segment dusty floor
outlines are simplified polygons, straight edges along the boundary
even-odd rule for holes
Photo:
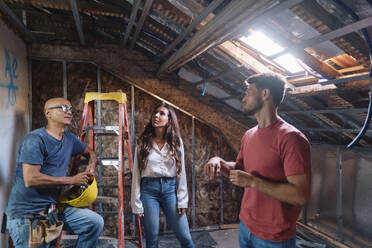
[[[209,233],[215,241],[216,241],[217,245],[212,247],[219,248],[237,248],[239,247],[238,240],[238,229],[228,229],[224,230],[210,231]]]

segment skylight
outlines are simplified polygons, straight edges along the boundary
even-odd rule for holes
[[[241,37],[240,40],[264,55],[267,57],[279,53],[285,49],[276,43],[261,32],[255,31],[251,31],[251,35]],[[282,55],[275,59],[273,61],[286,70],[291,73],[297,73],[305,70],[300,66],[296,60],[292,55],[287,53],[287,54]]]
[[[291,55],[287,53],[273,60],[274,61],[278,64],[284,68],[288,71],[292,73],[296,73],[304,71],[304,70],[299,64],[296,60],[296,58]]]
[[[264,55],[266,56],[270,56],[280,52],[284,50],[282,47],[267,37],[267,36],[260,32],[256,31],[252,31],[252,33],[248,36],[244,36],[239,39],[244,42],[248,45],[260,52]]]

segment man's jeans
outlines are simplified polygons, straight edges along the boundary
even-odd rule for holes
[[[190,233],[186,214],[181,215],[178,213],[176,192],[176,178],[150,178],[146,177],[141,179],[141,198],[144,208],[144,225],[146,237],[146,248],[158,248],[159,220],[159,211],[161,206],[167,220],[183,248],[195,248]]]
[[[64,212],[60,220],[64,222],[63,230],[70,231],[79,236],[76,244],[76,248],[91,248],[95,246],[101,233],[103,229],[104,223],[102,217],[96,213],[86,208],[82,208],[66,207]],[[24,218],[8,218],[7,223],[7,228],[9,232],[14,244],[16,248],[23,248],[28,247],[29,233],[29,220]],[[41,248],[48,248],[50,244],[44,244],[38,247]]]
[[[282,242],[275,242],[262,239],[255,236],[254,236],[244,224],[244,223],[240,222],[239,235],[239,244],[240,248],[296,248],[296,235],[295,235],[290,239],[286,241]]]

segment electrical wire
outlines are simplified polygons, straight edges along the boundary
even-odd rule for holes
[[[358,134],[354,139],[354,140],[349,143],[346,148],[349,149],[359,142],[359,141],[364,135],[369,127],[372,115],[372,98],[371,94],[372,90],[372,79],[370,79],[369,103],[368,108],[367,115],[362,128]],[[364,28],[361,30],[366,42],[369,50],[370,64],[371,62],[369,77],[372,77],[372,45],[370,37],[366,28]],[[340,0],[332,0],[352,16],[355,21],[359,21],[360,19],[358,15],[349,7]],[[367,0],[370,5],[372,6],[372,2],[371,0]]]

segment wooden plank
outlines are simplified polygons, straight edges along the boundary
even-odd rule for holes
[[[136,0],[132,8],[130,19],[128,26],[127,25],[125,36],[120,45],[121,47],[125,47],[129,38],[130,34],[132,30],[133,24],[134,26],[135,18],[136,18],[139,7],[140,4],[142,0]]]
[[[219,227],[219,229],[223,229],[221,230],[228,229],[239,229],[240,225],[241,224],[238,223],[234,224],[221,224]]]
[[[363,66],[359,65],[360,66],[355,66],[347,68],[346,68],[339,70],[338,71],[343,74],[346,73],[353,72],[357,71],[366,70]]]
[[[329,242],[337,247],[342,248],[352,248],[348,246],[335,240],[335,239],[327,235],[322,233],[314,228],[304,224],[300,222],[297,222],[297,225],[310,232],[311,232],[317,236]]]
[[[241,23],[251,21],[262,14],[266,10],[278,1],[270,0],[263,0],[259,1],[247,0],[234,0],[229,3],[219,14],[204,26],[176,52],[160,67],[158,74],[162,72],[170,72],[182,66],[222,40],[229,35],[234,32]]]
[[[140,19],[136,28],[136,30],[133,38],[130,45],[130,46],[131,51],[134,47],[139,36],[146,18],[152,5],[153,1],[154,0],[147,0],[143,9],[142,12]]]
[[[163,58],[165,56],[185,38],[191,33],[194,28],[198,25],[212,12],[225,0],[215,0],[210,4],[209,4],[197,18],[192,21],[192,22],[183,33],[181,33],[162,53]]]
[[[82,23],[81,22],[79,13],[77,5],[76,0],[70,0],[70,4],[73,15],[75,22],[76,27],[80,41],[81,45],[85,45],[85,39],[83,31]]]

